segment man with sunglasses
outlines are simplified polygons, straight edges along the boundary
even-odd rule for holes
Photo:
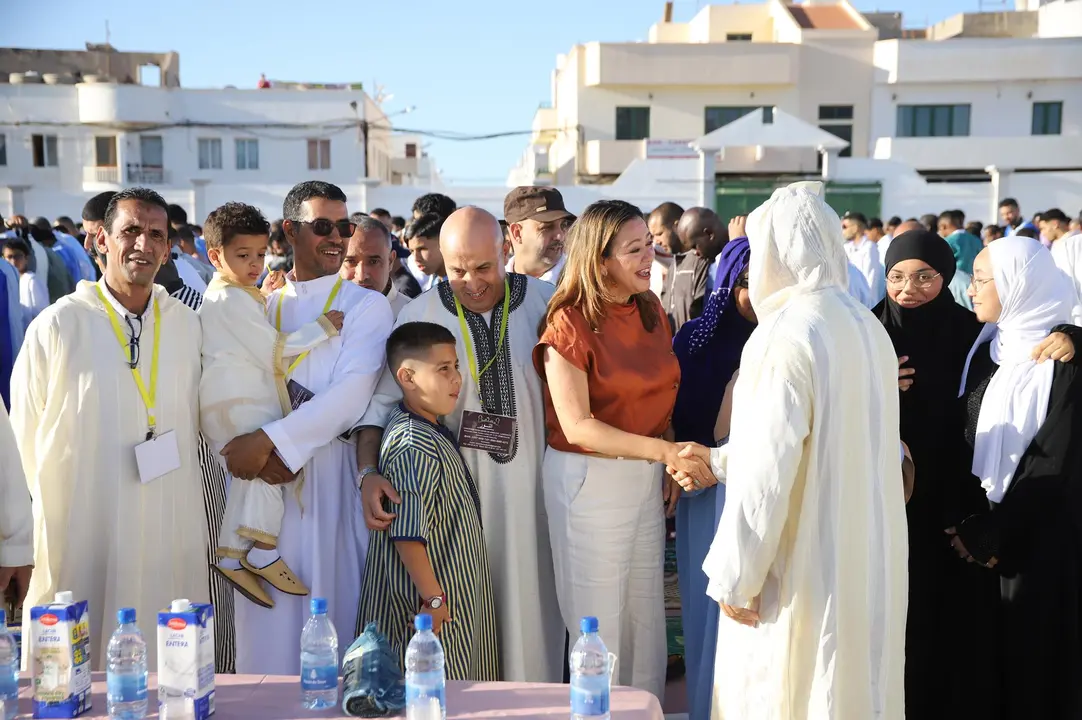
[[[336,185],[309,180],[294,187],[284,200],[282,229],[294,252],[294,276],[267,297],[267,321],[287,334],[333,309],[346,314],[340,334],[298,359],[288,369],[286,383],[294,410],[282,419],[233,440],[221,451],[234,478],[259,478],[271,484],[289,483],[303,470],[304,481],[297,492],[285,492],[286,507],[278,540],[279,555],[316,597],[327,597],[331,619],[340,630],[354,626],[367,547],[367,534],[358,496],[355,446],[339,437],[356,424],[368,405],[385,360],[385,344],[394,323],[390,306],[384,295],[340,278],[339,272],[356,225],[350,219],[345,195]],[[308,600],[269,588],[276,607],[269,609],[245,602],[236,607],[237,673],[298,675],[297,641],[308,616]]]
[[[26,601],[35,605],[64,589],[90,604],[90,633],[103,638],[121,606],[133,606],[140,617],[151,618],[174,597],[209,600],[206,523],[197,449],[201,335],[198,316],[154,282],[169,251],[167,205],[157,193],[141,187],[121,191],[110,200],[94,241],[96,251],[107,258],[100,282],[81,281],[76,290],[42,312],[30,326],[13,373],[12,422],[33,504],[35,567]],[[97,643],[91,668],[104,669],[107,643]],[[150,666],[156,663],[156,645],[148,647]]]

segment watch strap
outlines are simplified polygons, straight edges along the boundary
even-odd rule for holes
[[[379,471],[378,467],[371,465],[367,465],[358,470],[357,482],[358,486],[362,483],[367,475],[372,474],[378,473]]]

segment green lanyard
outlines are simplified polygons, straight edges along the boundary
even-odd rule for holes
[[[483,368],[477,369],[477,363],[471,339],[471,335],[467,326],[463,310],[458,298],[454,296],[455,306],[466,351],[470,372],[477,390],[479,397],[481,397],[480,379],[499,357],[502,351],[505,339],[509,312],[509,300],[510,294],[509,283],[505,278],[504,287],[503,312],[501,319],[499,335],[496,351],[491,359],[487,362]]]

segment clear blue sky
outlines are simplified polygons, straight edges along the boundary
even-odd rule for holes
[[[413,104],[417,111],[393,119],[398,126],[411,129],[456,131],[473,134],[529,130],[537,104],[549,100],[549,83],[556,56],[579,42],[645,40],[650,25],[662,17],[663,0],[347,0],[307,3],[297,0],[184,0],[170,4],[141,0],[0,0],[0,47],[82,49],[86,41],[103,42],[108,19],[112,44],[121,51],[179,51],[183,87],[255,86],[261,72],[273,79],[313,82],[362,82],[371,93],[375,81],[395,96],[384,108],[389,114]],[[527,136],[472,142],[434,140],[428,149],[450,183],[500,185],[525,146]],[[855,0],[859,10],[903,11],[906,26],[922,26],[961,11],[977,11],[978,0]],[[686,21],[710,0],[675,0],[674,21]]]

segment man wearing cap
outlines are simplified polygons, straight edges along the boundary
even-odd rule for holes
[[[564,240],[574,216],[566,210],[561,193],[554,188],[544,187],[522,186],[513,189],[505,198],[504,215],[514,254],[507,264],[507,271],[531,276],[555,285],[565,262]]]
[[[1061,209],[1053,208],[1041,214],[1039,221],[1041,236],[1051,244],[1050,250],[1057,266],[1070,278],[1076,294],[1074,308],[1072,312],[1072,321],[1075,325],[1082,323],[1082,233],[1070,230],[1071,220]]]

